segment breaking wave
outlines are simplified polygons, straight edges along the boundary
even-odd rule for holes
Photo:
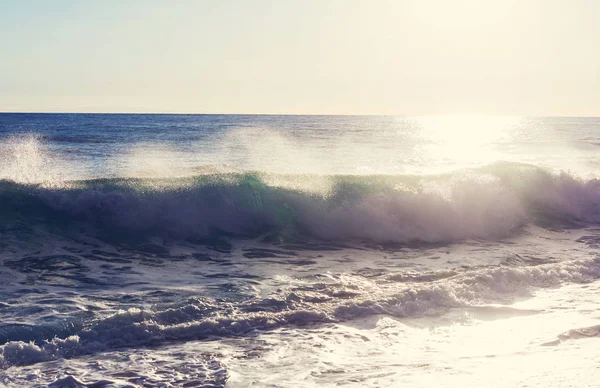
[[[254,173],[209,174],[177,179],[100,179],[68,182],[53,186],[0,181],[0,227],[7,231],[22,220],[29,225],[48,227],[58,233],[84,231],[102,238],[144,238],[152,236],[167,238],[197,240],[214,237],[252,237],[291,238],[299,236],[335,241],[358,240],[381,242],[450,242],[473,238],[499,238],[518,232],[519,228],[530,223],[545,226],[560,226],[600,222],[600,179],[584,180],[565,173],[553,174],[528,165],[501,163],[459,173],[436,176],[353,176],[281,175]]]

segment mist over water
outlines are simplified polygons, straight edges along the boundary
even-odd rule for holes
[[[594,118],[525,118],[469,116],[411,117],[376,116],[274,116],[190,115],[87,115],[3,114],[0,120],[0,141],[2,152],[2,177],[17,180],[35,170],[39,173],[38,181],[54,179],[69,180],[69,174],[75,175],[75,179],[109,177],[167,177],[193,175],[206,171],[230,172],[251,171],[296,174],[393,174],[435,174],[462,170],[502,161],[530,164],[554,171],[567,171],[582,175],[593,174],[599,161],[595,151],[600,141],[595,130],[600,123]],[[67,167],[71,170],[56,177],[42,173],[54,168],[54,175]]]
[[[600,119],[580,118],[297,116],[0,114],[0,339],[0,381],[7,386],[94,386],[247,386],[292,386],[298,380],[305,386],[367,386],[396,385],[427,386],[426,375],[449,379],[448,387],[487,382],[476,370],[494,370],[498,362],[515,367],[523,364],[523,353],[538,364],[531,376],[547,370],[554,359],[545,349],[558,346],[567,354],[589,348],[597,333],[594,311],[599,265],[600,182],[597,178]],[[534,385],[547,386],[549,379],[539,378]],[[461,340],[470,346],[456,351]]]

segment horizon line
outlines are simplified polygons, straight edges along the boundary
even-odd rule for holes
[[[446,116],[485,117],[511,117],[534,118],[600,118],[600,116],[588,115],[576,116],[578,115],[526,115],[504,114],[485,114],[475,113],[471,114],[455,113],[414,114],[392,114],[388,113],[378,114],[374,113],[366,114],[355,114],[349,113],[345,114],[333,113],[217,113],[195,112],[146,112],[126,111],[112,112],[108,111],[104,112],[68,111],[0,111],[0,114],[75,114],[98,115],[191,115],[206,116],[210,115],[251,116],[328,116],[375,117],[442,117]]]

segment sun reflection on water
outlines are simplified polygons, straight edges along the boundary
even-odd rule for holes
[[[466,167],[490,163],[505,158],[496,146],[506,140],[511,138],[518,129],[522,119],[518,117],[503,117],[464,115],[450,115],[446,116],[434,116],[413,118],[419,128],[420,150],[421,158],[430,158],[453,167]]]

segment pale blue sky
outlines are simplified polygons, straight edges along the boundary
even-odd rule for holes
[[[212,1],[104,0],[0,0],[0,111],[166,112],[215,113],[419,114],[600,115],[600,0],[216,0]]]

